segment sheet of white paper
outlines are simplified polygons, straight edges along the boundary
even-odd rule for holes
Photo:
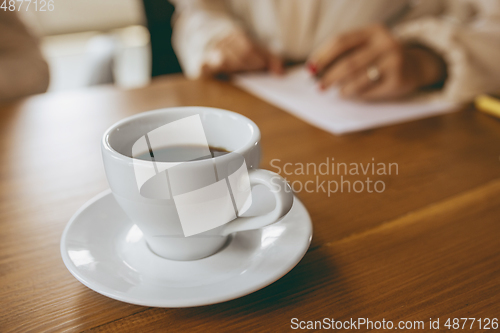
[[[235,84],[245,90],[273,104],[318,127],[335,134],[340,134],[383,126],[455,111],[455,104],[443,101],[407,101],[376,103],[367,103],[342,99],[337,90],[332,89],[322,92],[318,89],[317,83],[303,67],[292,69],[282,76],[277,76],[266,73],[249,73],[237,75],[234,80]]]

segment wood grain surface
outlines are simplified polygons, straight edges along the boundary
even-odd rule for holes
[[[72,92],[45,94],[0,106],[0,332],[56,332],[67,331],[132,332],[247,331],[291,331],[291,319],[308,320],[366,318],[373,320],[416,321],[440,318],[441,324],[448,318],[500,318],[500,121],[467,108],[450,114],[338,137],[320,130],[224,82],[216,81],[189,81],[178,74],[158,79],[149,87],[128,91],[101,87]],[[238,112],[254,120],[262,131],[263,167],[275,171],[286,163],[321,163],[328,159],[346,163],[398,163],[398,175],[374,175],[373,180],[382,180],[386,187],[384,193],[308,193],[303,190],[297,193],[309,211],[314,224],[314,236],[310,249],[298,266],[277,282],[253,294],[225,303],[189,309],[165,309],[136,306],[109,299],[83,286],[65,268],[59,252],[60,237],[68,220],[81,205],[107,187],[99,147],[101,135],[113,123],[127,116],[151,109],[185,105],[213,106]],[[340,181],[340,175],[285,175],[289,181],[298,185],[310,181]],[[351,182],[367,177],[346,175]],[[477,325],[466,332],[480,331]]]

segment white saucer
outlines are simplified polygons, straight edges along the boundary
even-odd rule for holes
[[[188,307],[212,304],[231,300],[254,292],[276,281],[292,269],[306,253],[312,237],[312,224],[307,211],[297,197],[290,212],[280,221],[263,229],[242,232],[232,235],[226,247],[212,256],[194,261],[174,261],[161,258],[150,251],[139,228],[127,217],[108,190],[94,197],[76,212],[64,230],[61,241],[61,254],[66,267],[84,285],[101,294],[117,300],[139,305],[158,307]],[[270,211],[274,205],[272,194],[260,191],[259,195],[254,197],[253,213]]]

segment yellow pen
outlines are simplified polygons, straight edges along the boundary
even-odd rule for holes
[[[500,96],[497,95],[484,94],[477,96],[475,99],[475,107],[479,110],[494,116],[500,118]]]

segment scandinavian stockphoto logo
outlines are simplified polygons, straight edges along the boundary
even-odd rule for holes
[[[132,148],[132,154],[137,187],[142,196],[150,199],[167,200],[172,200],[177,211],[185,238],[220,226],[240,216],[250,207],[252,202],[250,181],[246,164],[244,157],[234,152],[215,158],[211,153],[200,116],[194,114],[159,127],[150,131],[135,142]]]

